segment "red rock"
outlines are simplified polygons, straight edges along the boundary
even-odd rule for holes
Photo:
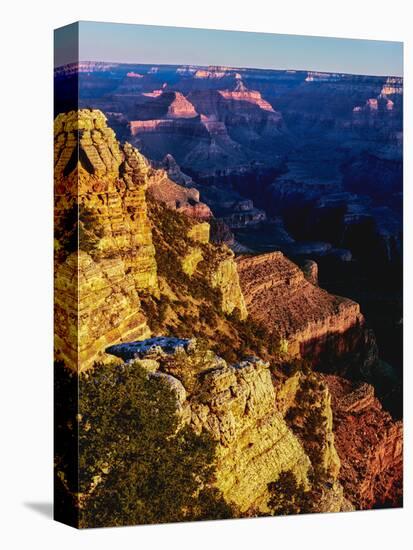
[[[403,426],[401,421],[393,421],[389,413],[383,410],[379,401],[374,395],[374,388],[367,384],[356,385],[338,376],[324,375],[332,397],[332,404],[334,420],[335,445],[341,461],[339,479],[344,488],[345,496],[359,509],[370,509],[376,507],[396,507],[402,505],[403,465]]]
[[[224,91],[219,91],[221,96],[228,100],[237,101],[243,101],[257,105],[261,109],[275,113],[273,108],[270,103],[264,100],[261,95],[258,91],[241,90],[231,91],[226,90]]]
[[[151,169],[148,175],[148,191],[156,200],[164,203],[169,208],[184,213],[189,217],[201,220],[209,220],[212,216],[212,212],[208,206],[200,201],[200,195],[198,190],[192,187],[188,188],[178,184],[171,180],[164,169]]]
[[[333,295],[306,280],[303,271],[279,251],[255,256],[246,256],[238,259],[238,266],[241,287],[246,301],[247,308],[253,318],[264,323],[275,335],[288,341],[290,354],[295,353],[316,360],[325,346],[334,337],[334,347],[339,355],[350,350],[359,343],[360,329],[364,324],[364,318],[357,303],[349,299]],[[356,331],[355,338],[347,336],[353,329]]]
[[[198,116],[198,114],[195,109],[193,105],[179,92],[175,92],[174,98],[170,104],[168,110],[167,114],[167,118],[192,118]]]

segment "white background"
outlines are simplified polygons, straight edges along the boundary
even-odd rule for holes
[[[410,453],[406,452],[405,510],[399,510],[187,524],[78,531],[50,521],[52,492],[51,472],[52,460],[52,135],[52,98],[53,28],[81,19],[120,22],[156,24],[405,41],[405,140],[406,268],[406,397],[410,391],[411,347],[411,301],[410,282],[412,273],[411,218],[412,91],[411,22],[407,0],[275,1],[210,0],[202,1],[159,0],[147,1],[98,0],[26,1],[9,0],[2,3],[1,32],[0,137],[1,141],[0,196],[0,275],[1,279],[0,324],[1,357],[0,362],[1,406],[0,457],[0,535],[3,548],[114,549],[141,548],[259,548],[316,549],[410,548],[408,514],[412,514]],[[405,399],[406,419],[411,420],[410,399]]]

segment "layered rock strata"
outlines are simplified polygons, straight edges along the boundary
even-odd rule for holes
[[[367,384],[356,384],[337,376],[326,375],[325,379],[331,393],[334,416],[335,445],[341,460],[341,467],[339,478],[344,488],[346,496],[358,509],[369,509],[375,507],[402,506],[403,480],[403,427],[401,421],[393,421],[389,413],[384,411],[379,401],[375,396],[373,387]]]
[[[138,293],[145,290],[158,295],[157,269],[145,197],[147,166],[144,158],[128,144],[119,145],[112,130],[107,127],[104,115],[98,111],[83,110],[60,115],[55,120],[55,196],[56,258],[56,317],[57,347],[62,357],[69,361],[71,367],[78,368],[74,363],[78,351],[79,368],[87,368],[107,344],[127,338],[144,338],[150,334],[141,310]],[[71,326],[70,332],[66,331],[65,326]]]
[[[198,116],[198,114],[195,109],[193,105],[179,92],[175,92],[173,99],[168,108],[167,114],[167,118],[192,118]]]
[[[256,256],[245,256],[237,259],[241,287],[245,298],[247,309],[254,318],[265,323],[268,328],[288,343],[289,354],[297,355],[313,342],[319,343],[334,335],[342,335],[352,328],[363,324],[364,320],[358,304],[349,299],[332,295],[307,280],[300,269],[280,252],[275,252]]]
[[[345,497],[339,480],[340,462],[334,444],[331,398],[328,388],[324,385],[313,405],[325,419],[317,436],[320,449],[318,463],[312,464],[301,437],[287,419],[289,411],[296,406],[301,406],[299,393],[306,379],[305,375],[299,373],[281,380],[273,378],[268,364],[253,356],[232,366],[193,339],[180,339],[172,337],[156,337],[140,342],[131,342],[108,347],[107,353],[144,368],[149,376],[169,385],[176,396],[176,414],[180,417],[180,425],[190,425],[196,433],[207,432],[217,444],[214,465],[214,486],[220,490],[225,500],[234,506],[240,516],[268,513],[269,483],[276,480],[282,472],[292,473],[300,485],[307,491],[313,491],[312,511],[323,512],[335,512],[354,509]],[[309,472],[322,470],[328,482],[313,478]],[[303,409],[300,422],[306,423],[311,414],[311,409]]]
[[[235,505],[243,513],[252,510],[263,513],[268,512],[267,503],[269,496],[267,485],[285,471],[292,471],[298,480],[308,486],[307,472],[311,464],[299,440],[288,427],[281,414],[274,406],[275,394],[268,365],[257,359],[252,359],[230,366],[222,359],[209,352],[202,368],[197,377],[198,382],[191,394],[176,375],[168,374],[168,382],[177,392],[177,410],[183,422],[191,425],[197,433],[208,432],[217,443],[216,460],[216,487],[220,489],[226,501]],[[109,348],[108,352],[124,359],[140,361],[149,357],[157,362],[157,371],[148,376],[160,376],[162,372],[168,373],[175,361],[187,369],[196,362],[196,341],[160,338],[151,340],[150,347],[139,343],[123,344]],[[175,351],[171,341],[175,341]]]
[[[161,295],[153,236],[157,230],[158,244],[173,253],[177,257],[183,273],[192,277],[202,261],[204,272],[197,276],[219,291],[222,311],[229,314],[238,307],[242,319],[247,315],[233,254],[227,247],[209,244],[210,225],[202,219],[211,215],[208,207],[199,202],[199,192],[174,183],[163,169],[153,169],[142,155],[128,143],[122,145],[117,142],[114,132],[107,126],[105,117],[100,111],[84,109],[59,115],[55,122],[55,221],[56,359],[62,359],[70,368],[83,370],[106,358],[102,351],[109,345],[133,339],[143,339],[150,336],[151,319],[147,319],[140,300],[149,295],[159,300]],[[162,234],[149,219],[146,193],[148,186],[154,199],[190,216],[182,216],[179,226],[183,234],[170,234],[170,227],[166,222]],[[186,298],[201,304],[192,298],[189,291]],[[208,261],[204,261],[204,248],[208,255]],[[162,288],[167,288],[167,282],[163,279]],[[176,311],[169,314],[178,319]],[[183,203],[177,204],[177,196]]]
[[[157,169],[153,168],[149,171],[148,178],[148,191],[154,198],[154,199],[163,203],[169,208],[185,214],[190,217],[199,220],[207,220],[212,217],[212,213],[209,207],[204,203],[200,201],[200,193],[195,187],[185,187],[173,181],[167,174],[164,169]]]
[[[55,282],[55,341],[57,357],[61,359],[71,368],[81,370],[90,366],[94,361],[103,359],[102,352],[112,342],[149,338],[150,332],[146,318],[141,309],[135,283],[131,274],[126,272],[124,263],[121,259],[109,258],[96,262],[87,252],[80,250],[78,255],[70,254],[65,262],[57,267]]]

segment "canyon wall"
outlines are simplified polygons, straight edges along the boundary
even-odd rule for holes
[[[148,376],[158,376],[175,389],[177,401],[176,409],[183,423],[189,425],[198,433],[205,431],[216,441],[215,484],[227,502],[235,506],[241,515],[269,513],[268,502],[270,496],[268,484],[277,479],[283,471],[291,473],[308,492],[312,485],[309,478],[311,462],[301,442],[284,418],[288,408],[282,407],[282,396],[287,392],[274,385],[268,364],[255,357],[230,366],[221,358],[204,349],[194,340],[179,340],[175,338],[154,338],[141,343],[121,344],[108,348],[107,352],[125,360],[135,361],[136,365],[149,366],[151,371]],[[324,491],[314,504],[314,511],[339,511],[349,507],[337,478],[341,466],[334,447],[329,396],[327,388],[323,394],[321,406],[326,422],[322,430],[322,466],[332,483],[332,487]]]
[[[95,361],[105,361],[104,348],[115,342],[147,338],[152,333],[149,327],[152,322],[141,303],[142,296],[152,296],[156,301],[161,298],[155,247],[153,241],[153,223],[148,216],[147,189],[151,193],[152,199],[162,204],[194,220],[182,221],[186,235],[167,234],[170,229],[166,224],[164,233],[160,234],[161,244],[176,252],[183,273],[191,277],[204,257],[202,247],[208,248],[211,263],[204,278],[220,293],[222,312],[231,313],[236,306],[244,319],[246,311],[232,252],[224,246],[216,250],[209,243],[209,224],[203,221],[211,216],[208,207],[199,201],[199,193],[196,189],[183,187],[169,179],[164,169],[151,167],[145,157],[129,144],[120,145],[101,111],[84,109],[59,115],[55,122],[55,230],[56,356],[75,369],[90,368]]]
[[[347,498],[360,509],[367,509],[375,507],[401,506],[403,491],[403,426],[401,421],[393,421],[389,413],[383,410],[379,400],[375,397],[373,387],[367,384],[356,384],[336,376],[327,375],[325,378],[332,397],[334,416],[334,426],[336,448],[341,460],[341,468],[339,478],[345,490]]]
[[[72,368],[84,368],[99,358],[105,345],[126,338],[144,338],[150,334],[140,304],[138,292],[144,290],[157,294],[158,290],[155,256],[147,214],[145,196],[147,167],[142,157],[129,145],[119,146],[113,131],[107,127],[105,117],[98,111],[83,110],[60,115],[55,120],[55,176],[56,304],[57,349],[62,358],[67,360]]]
[[[351,328],[363,326],[364,320],[358,304],[349,299],[332,295],[306,279],[302,270],[279,251],[255,256],[245,256],[237,258],[237,262],[241,286],[248,310],[252,317],[262,322],[278,337],[287,342],[290,355],[309,355],[303,352],[313,343],[319,346],[330,338],[342,339]],[[342,352],[346,347],[344,339],[342,346]]]
[[[148,371],[148,376],[170,385],[176,395],[176,411],[183,425],[189,426],[197,433],[206,433],[216,442],[215,488],[244,515],[269,514],[270,485],[284,473],[291,474],[306,495],[312,495],[311,512],[336,511],[400,504],[402,472],[402,426],[382,410],[369,385],[356,386],[342,378],[323,375],[301,365],[295,374],[284,373],[285,364],[303,358],[314,367],[325,368],[327,354],[333,371],[359,378],[374,367],[378,351],[357,302],[330,294],[317,285],[317,268],[313,263],[305,267],[306,274],[280,252],[236,258],[227,246],[210,244],[210,225],[198,193],[170,158],[171,171],[182,183],[174,182],[166,168],[152,166],[144,156],[130,144],[119,144],[101,111],[84,109],[57,116],[55,123],[55,222],[56,358],[74,370],[99,369],[99,363],[134,361]],[[264,325],[277,347],[256,335]],[[216,355],[189,335],[205,339]],[[237,359],[224,360],[220,355],[220,347],[228,355]],[[254,356],[271,357],[271,365]]]

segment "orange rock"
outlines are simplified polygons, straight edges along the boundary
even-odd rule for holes
[[[251,257],[247,256],[239,258],[237,262],[241,285],[248,311],[252,317],[262,322],[277,336],[288,342],[288,350],[290,354],[307,356],[308,347],[310,347],[316,356],[316,344],[322,343],[333,335],[344,335],[347,331],[364,323],[364,319],[357,303],[349,299],[333,295],[309,282],[296,264],[288,260],[280,251]]]
[[[341,467],[339,478],[344,488],[346,497],[359,509],[366,509],[389,506],[394,507],[402,505],[403,465],[403,426],[401,421],[393,421],[389,413],[383,410],[379,401],[374,395],[374,388],[367,384],[355,386],[352,382],[337,376],[328,375],[324,376],[332,396],[332,404],[334,420],[335,445],[341,461]]]

